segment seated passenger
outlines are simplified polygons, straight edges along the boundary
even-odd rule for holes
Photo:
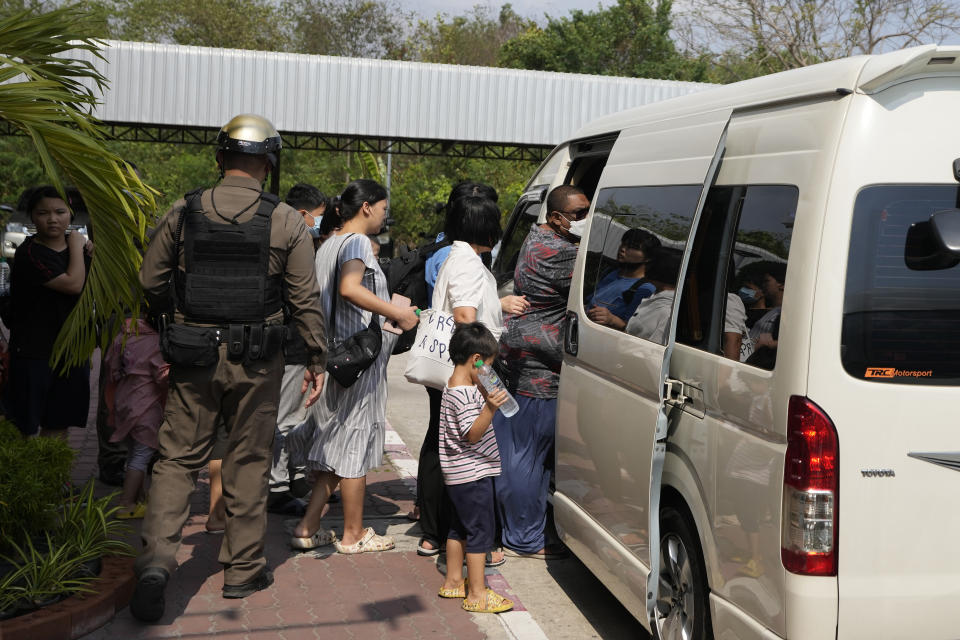
[[[786,268],[786,264],[770,262],[764,270],[762,282],[762,287],[765,303],[769,310],[758,320],[754,324],[749,333],[754,349],[759,349],[763,347],[772,349],[774,353],[778,345],[778,327],[783,297]],[[747,362],[752,353],[741,354],[741,360]]]
[[[622,331],[632,315],[642,301],[655,293],[655,287],[645,276],[652,251],[660,246],[660,241],[656,236],[646,230],[634,228],[626,230],[621,239],[617,257],[617,268],[610,271],[598,282],[594,294],[588,302],[587,316],[593,321]]]
[[[756,321],[760,319],[768,311],[763,293],[763,282],[766,262],[755,262],[745,266],[738,271],[736,278],[736,292],[745,306],[747,316],[746,323],[748,328],[752,328]]]
[[[626,333],[662,344],[666,343],[678,275],[681,263],[682,252],[676,249],[662,246],[651,252],[651,261],[646,271],[646,277],[656,287],[656,293],[642,301],[626,325]]]

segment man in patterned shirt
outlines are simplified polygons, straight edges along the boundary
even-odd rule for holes
[[[547,199],[548,212],[545,224],[533,225],[521,248],[515,273],[515,294],[526,296],[530,308],[523,313],[505,315],[505,328],[500,341],[500,368],[510,391],[514,394],[520,407],[520,411],[509,419],[497,413],[494,423],[501,454],[501,476],[496,481],[497,498],[503,527],[502,538],[507,554],[547,558],[557,552],[546,544],[547,497],[554,456],[555,421],[565,315],[576,254],[591,203],[580,188],[564,185],[552,189]]]

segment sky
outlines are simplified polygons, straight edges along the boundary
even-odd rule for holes
[[[595,9],[599,3],[609,7],[613,0],[605,0],[601,3],[596,0],[512,0],[510,4],[518,14],[537,19],[542,19],[545,13],[555,17],[569,14],[570,10],[579,8],[588,11]],[[452,16],[465,14],[477,4],[489,6],[492,14],[496,15],[503,3],[499,2],[484,2],[480,0],[400,0],[401,4],[406,8],[426,16],[431,17],[440,12],[445,12]]]

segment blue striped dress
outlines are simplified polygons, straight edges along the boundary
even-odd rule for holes
[[[307,420],[292,429],[287,438],[293,464],[315,470],[332,472],[343,479],[364,477],[368,471],[381,465],[384,445],[387,390],[386,366],[397,336],[383,331],[383,344],[378,358],[350,388],[341,387],[331,376],[326,375],[323,391],[317,403],[307,410]],[[361,260],[367,267],[362,283],[384,301],[390,301],[387,281],[373,253],[369,239],[364,234],[345,234],[332,237],[322,244],[317,252],[315,261],[322,306],[327,320],[327,335],[329,340],[347,338],[369,325],[371,312],[363,310],[342,298],[338,298],[336,323],[331,322],[333,295],[340,295],[334,281],[338,256],[341,266],[351,260]]]

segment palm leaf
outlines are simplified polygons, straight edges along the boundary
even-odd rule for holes
[[[379,183],[383,184],[386,172],[384,163],[380,157],[373,153],[368,151],[358,151],[356,154],[361,167],[363,177],[377,181]]]
[[[53,362],[64,366],[84,364],[96,346],[105,347],[117,332],[119,318],[129,311],[138,312],[141,295],[137,277],[141,259],[136,242],[142,245],[147,222],[156,209],[155,191],[143,183],[122,159],[105,148],[106,131],[91,113],[108,81],[90,62],[70,57],[70,51],[85,51],[99,58],[102,43],[85,35],[94,28],[86,11],[76,4],[42,14],[25,11],[0,21],[0,113],[0,119],[8,121],[33,141],[40,161],[51,183],[63,194],[68,183],[77,187],[90,214],[96,248],[86,284],[79,300],[54,345]]]

